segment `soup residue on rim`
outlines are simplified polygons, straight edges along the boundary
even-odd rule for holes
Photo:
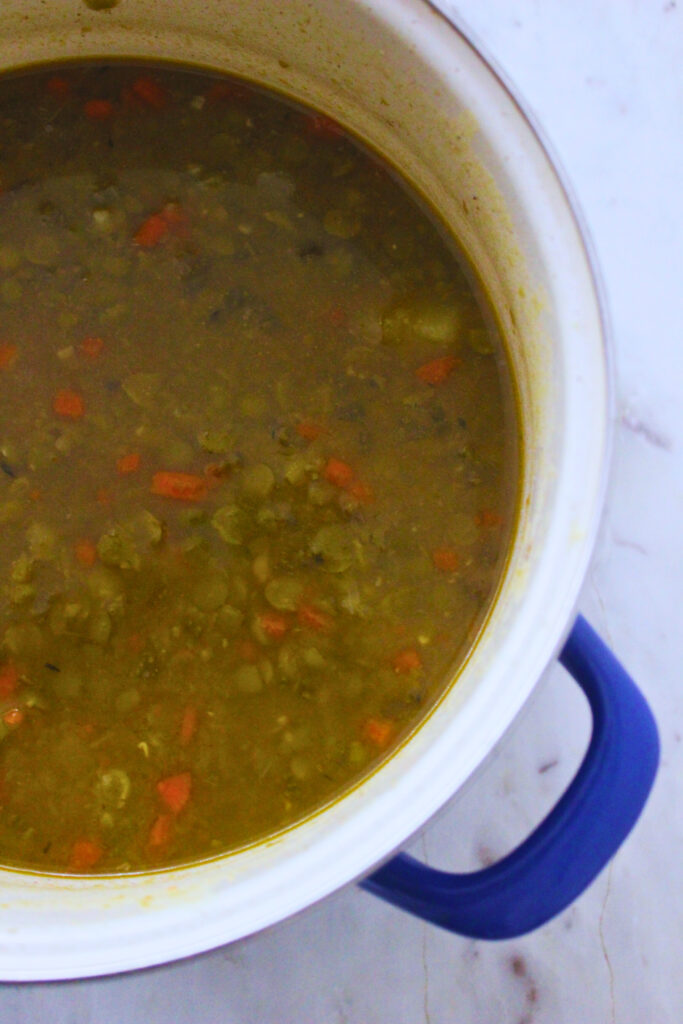
[[[190,862],[239,848],[301,821],[358,782],[405,739],[444,692],[475,638],[496,591],[514,521],[519,458],[512,383],[494,319],[462,255],[435,215],[386,163],[327,117],[244,82],[178,68],[88,64],[55,67],[0,79],[0,568],[0,863],[51,871],[125,872]]]

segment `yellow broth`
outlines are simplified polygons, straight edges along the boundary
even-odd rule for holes
[[[0,80],[0,862],[48,870],[124,872],[202,859],[270,836],[335,799],[391,753],[440,697],[468,650],[495,592],[514,515],[519,458],[510,378],[494,322],[456,245],[429,209],[385,163],[322,115],[240,82],[176,69],[86,65],[23,74]]]

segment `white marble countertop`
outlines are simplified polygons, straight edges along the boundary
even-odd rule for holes
[[[572,908],[531,936],[502,943],[472,942],[423,924],[352,887],[295,918],[240,943],[188,961],[116,978],[72,983],[0,987],[0,1020],[9,1024],[394,1024],[679,1024],[683,1019],[683,866],[683,693],[682,544],[683,480],[683,285],[683,5],[673,0],[547,0],[442,0],[442,7],[459,13],[535,114],[566,171],[585,214],[603,272],[616,342],[619,411],[614,476],[603,535],[580,606],[637,679],[658,717],[663,748],[660,775],[645,814],[614,861]],[[439,865],[467,868],[506,850],[538,820],[564,786],[577,763],[587,728],[572,687],[554,667],[541,682],[529,708],[471,784],[416,843],[418,854]]]

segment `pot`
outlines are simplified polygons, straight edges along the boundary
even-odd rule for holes
[[[609,361],[604,310],[586,237],[554,161],[510,90],[459,28],[422,0],[231,0],[3,0],[0,66],[6,69],[62,59],[123,57],[184,62],[246,76],[324,110],[381,151],[425,194],[460,240],[493,301],[510,356],[520,398],[523,458],[521,513],[499,592],[473,651],[453,684],[414,735],[373,775],[332,806],[268,842],[194,866],[120,877],[78,878],[0,870],[0,977],[5,980],[66,978],[111,973],[173,960],[238,939],[300,910],[354,879],[396,904],[464,934],[495,938],[519,934],[544,922],[573,900],[612,856],[638,817],[655,775],[658,747],[655,723],[631,680],[583,619],[569,628],[596,536],[606,484],[611,408]],[[578,775],[547,819],[517,850],[485,871],[456,876],[430,870],[403,855],[386,860],[462,786],[511,724],[547,665],[561,648],[561,659],[590,699],[593,735]]]

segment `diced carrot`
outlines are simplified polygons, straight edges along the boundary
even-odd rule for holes
[[[304,420],[298,422],[295,426],[295,430],[301,438],[307,441],[314,441],[325,433],[325,429],[321,424],[308,420]]]
[[[161,471],[154,474],[151,489],[152,493],[177,500],[190,501],[198,501],[205,497],[209,486],[205,478],[197,475],[181,472]]]
[[[337,138],[344,135],[344,129],[333,119],[321,113],[315,113],[306,116],[306,128],[308,133],[319,138]]]
[[[79,419],[84,415],[85,409],[83,399],[79,393],[72,390],[65,389],[58,391],[53,400],[53,409],[56,414],[66,418],[75,419]]]
[[[132,86],[132,91],[135,96],[147,106],[157,110],[161,110],[168,106],[170,100],[170,96],[165,88],[152,78],[147,76],[142,76],[135,81]]]
[[[19,679],[19,673],[16,667],[9,662],[0,667],[0,699],[7,699],[15,692]]]
[[[101,121],[107,121],[113,116],[115,108],[111,101],[103,99],[93,99],[86,102],[84,106],[84,111],[87,117],[92,120]]]
[[[458,569],[460,560],[456,551],[448,547],[438,547],[431,552],[432,562],[435,568],[443,572],[448,573],[454,572]]]
[[[88,358],[93,359],[97,358],[100,354],[104,346],[104,341],[101,337],[95,336],[86,336],[81,342],[79,347],[82,354]]]
[[[171,227],[161,213],[155,213],[148,217],[138,229],[133,238],[134,242],[138,245],[144,248],[152,248],[159,244],[168,234]]]
[[[171,838],[173,827],[173,816],[168,813],[161,813],[157,817],[151,827],[148,839],[148,845],[152,848],[159,848],[165,846]]]
[[[138,245],[144,248],[154,248],[164,240],[172,231],[184,225],[186,218],[177,203],[168,203],[161,211],[151,215],[142,223],[133,237],[133,241]]]
[[[192,777],[190,772],[186,771],[173,776],[166,777],[158,782],[156,787],[162,801],[173,814],[178,814],[186,805],[190,798],[192,789]]]
[[[336,486],[343,488],[349,487],[354,482],[354,474],[352,468],[345,462],[336,458],[329,458],[324,468],[323,473],[325,479]]]
[[[495,528],[503,524],[503,518],[501,514],[494,510],[486,508],[487,509],[482,509],[476,514],[475,519],[476,525],[486,528]]]
[[[104,851],[102,846],[98,841],[83,838],[76,841],[72,846],[69,861],[69,869],[79,871],[87,870],[96,866],[103,856]]]
[[[394,723],[386,719],[370,718],[363,723],[362,734],[363,738],[367,740],[380,749],[386,748],[395,734],[395,728]]]
[[[437,386],[443,383],[447,379],[458,364],[459,360],[454,355],[445,355],[422,365],[416,371],[417,377],[423,382],[432,386]]]
[[[84,538],[77,541],[74,547],[74,553],[77,561],[85,567],[89,567],[93,566],[97,558],[97,550],[95,545],[91,539]]]
[[[38,489],[32,489],[28,495],[30,500],[36,502],[42,500],[42,492]]]
[[[118,459],[116,464],[117,468],[117,472],[121,475],[127,475],[135,472],[139,469],[141,458],[140,453],[129,453],[122,456]]]
[[[275,612],[266,611],[259,614],[257,618],[258,624],[267,636],[274,640],[280,640],[287,634],[289,627],[289,623],[285,617]]]
[[[59,76],[53,76],[46,82],[46,90],[49,95],[59,99],[65,99],[69,97],[71,93],[71,84],[66,78]]]
[[[190,743],[194,736],[197,728],[198,718],[198,713],[196,707],[192,705],[187,705],[184,710],[180,725],[179,738],[182,746],[186,746]]]
[[[15,361],[18,351],[17,347],[15,345],[7,343],[0,343],[0,370],[8,369]]]
[[[2,719],[5,725],[11,728],[19,727],[24,719],[24,711],[19,708],[11,708],[2,714]]]
[[[406,648],[397,653],[392,660],[392,667],[397,674],[406,674],[420,669],[422,665],[422,661],[417,650],[413,648]]]
[[[334,619],[330,614],[307,604],[303,604],[298,608],[297,615],[299,624],[316,632],[327,633],[334,627]]]

